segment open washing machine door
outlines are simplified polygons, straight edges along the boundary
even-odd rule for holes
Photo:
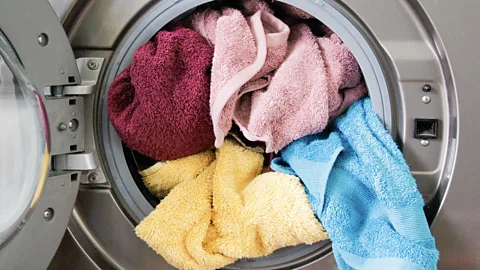
[[[83,95],[87,94],[92,84],[85,80],[83,85],[74,55],[66,34],[49,2],[45,0],[36,1],[21,0],[0,2],[0,121],[1,125],[0,146],[0,269],[45,269],[52,259],[65,232],[77,196],[81,171],[94,167],[90,155],[84,153],[84,124]]]

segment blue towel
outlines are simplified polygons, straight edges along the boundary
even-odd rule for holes
[[[373,111],[370,98],[365,98],[352,105],[345,115],[338,117],[334,122],[332,130],[319,134],[307,136],[292,143],[281,151],[281,157],[274,159],[271,166],[274,170],[298,176],[305,184],[311,205],[331,238],[334,255],[340,269],[436,269],[439,256],[423,210],[424,202],[402,154]]]

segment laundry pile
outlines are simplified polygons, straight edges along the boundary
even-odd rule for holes
[[[316,218],[309,204],[305,189],[297,177],[277,172],[261,173],[263,169],[263,155],[244,148],[234,141],[228,139],[217,151],[208,150],[199,154],[171,162],[157,163],[155,167],[143,172],[147,186],[158,193],[171,190],[153,212],[136,227],[137,234],[155,250],[174,266],[183,269],[217,269],[232,263],[241,258],[253,258],[267,255],[280,248],[304,243],[311,244],[327,238],[325,231]]]
[[[108,110],[111,122],[126,146],[159,162],[140,173],[146,187],[162,201],[136,228],[137,235],[175,267],[182,269],[219,269],[240,259],[266,256],[280,248],[302,244],[310,244],[330,238],[337,263],[341,269],[436,269],[438,254],[423,211],[424,203],[402,154],[373,111],[359,66],[351,52],[338,36],[307,13],[291,6],[277,2],[271,4],[258,0],[216,2],[199,8],[180,23],[172,23],[160,31],[147,43],[137,50],[130,65],[113,81],[108,94]]]

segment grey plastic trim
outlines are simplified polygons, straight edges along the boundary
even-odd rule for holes
[[[56,170],[69,171],[80,171],[78,170],[86,171],[96,169],[97,165],[96,164],[92,153],[80,153],[76,154],[67,154],[55,156],[54,161],[54,166]]]
[[[79,175],[73,171],[72,173],[49,177],[46,182],[43,193],[31,217],[22,229],[5,247],[0,250],[0,261],[1,269],[46,269],[50,263],[61,241],[66,229],[76,199],[79,186],[79,181],[71,181],[73,175]],[[53,210],[53,217],[50,221],[44,218],[44,212],[48,209]]]
[[[70,44],[63,28],[60,23],[56,14],[47,0],[16,0],[12,1],[2,1],[0,5],[0,28],[7,37],[18,55],[29,77],[39,90],[45,87],[57,85],[70,85],[80,82],[79,74],[73,53]],[[45,47],[41,45],[38,38],[41,34],[45,34],[48,41]]]
[[[46,98],[43,94],[42,90],[52,86],[61,86],[78,84],[81,80],[73,52],[68,39],[54,11],[47,0],[38,0],[34,1],[24,0],[16,0],[14,1],[1,1],[0,6],[0,30],[4,33],[14,49],[26,71],[27,75],[39,91],[44,102],[49,120],[52,141],[51,150],[51,155],[70,153],[70,145],[76,145],[76,151],[84,151],[84,143],[81,138],[84,134],[83,123],[74,135],[69,132],[56,132],[56,126],[61,123],[67,123],[72,118],[67,114],[74,114],[83,119],[83,97],[77,97],[79,106],[69,106],[69,99],[63,98]]]

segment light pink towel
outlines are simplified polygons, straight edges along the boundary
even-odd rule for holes
[[[219,19],[224,13],[226,15],[237,9],[232,8],[224,7],[222,11],[210,8],[198,11],[189,16],[186,21],[186,25],[192,29],[198,32],[203,36],[213,45],[215,45],[217,23]],[[259,11],[263,11],[272,14],[274,13],[270,6],[264,1],[260,0],[244,0],[240,5],[241,11],[244,16],[250,17]]]
[[[212,9],[203,10],[193,13],[186,21],[186,25],[192,29],[196,31],[206,38],[211,45],[215,45],[216,33],[216,28],[218,20],[222,16],[222,12]]]
[[[252,16],[247,18],[238,10],[230,8],[226,9],[221,12],[210,10],[201,11],[193,16],[192,22],[193,28],[206,37],[215,46],[212,70],[211,95],[210,99],[211,113],[215,136],[216,137],[215,146],[220,147],[232,126],[234,108],[240,92],[249,92],[263,88],[269,84],[269,74],[280,66],[286,55],[290,30],[288,26],[270,13],[264,10],[261,5],[253,3],[260,9]]]
[[[234,118],[247,139],[254,141],[264,141],[266,145],[266,152],[277,152],[285,146],[295,140],[310,134],[318,133],[326,127],[330,118],[342,113],[351,103],[366,93],[366,89],[361,82],[361,75],[359,67],[353,55],[338,37],[333,34],[329,37],[317,39],[306,25],[299,25],[291,29],[292,33],[289,41],[288,56],[272,78],[269,86],[265,89],[244,94],[237,102],[234,114]],[[341,89],[348,89],[345,93],[345,99]]]
[[[268,153],[276,152],[294,140],[310,134],[322,131],[331,119],[342,113],[355,101],[366,94],[367,90],[361,81],[362,77],[358,64],[350,51],[336,35],[329,31],[325,37],[319,38],[315,37],[309,27],[302,25],[295,26],[289,39],[290,29],[286,24],[271,14],[269,7],[264,1],[250,0],[244,5],[243,14],[236,9],[228,8],[219,11],[208,9],[192,15],[191,26],[209,40],[215,47],[215,52],[212,69],[212,78],[210,104],[212,120],[216,139],[215,146],[219,148],[232,126],[232,120],[236,121],[247,139],[254,141],[265,141]],[[253,16],[245,18],[246,14],[252,13],[257,9]]]
[[[335,33],[330,33],[328,37],[318,38],[318,44],[320,49],[321,55],[324,60],[327,69],[326,74],[329,78],[329,94],[328,92],[329,110],[330,113],[337,110],[343,102],[342,91],[338,90],[353,88],[353,89],[347,93],[355,93],[360,92],[361,94],[357,99],[365,94],[365,88],[361,87],[357,87],[360,83],[362,79],[360,68],[354,56],[348,48]],[[356,101],[355,99],[348,107]]]
[[[262,0],[243,0],[242,2],[243,10],[242,10],[244,15],[246,16],[250,16],[254,15],[257,11],[261,10],[267,12],[271,14],[274,14],[274,12],[270,6],[269,4]]]

